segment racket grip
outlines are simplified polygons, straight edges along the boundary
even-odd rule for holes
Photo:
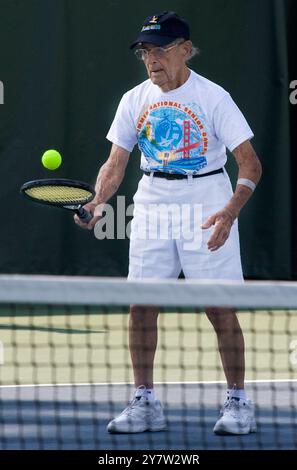
[[[84,209],[85,208],[80,207],[76,212],[80,219],[83,223],[88,223],[93,217],[91,213]]]

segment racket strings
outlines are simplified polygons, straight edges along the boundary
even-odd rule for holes
[[[25,192],[27,195],[36,200],[47,202],[57,203],[62,204],[83,204],[89,201],[92,197],[92,193],[85,189],[75,187],[55,186],[42,186],[38,187],[26,188]]]

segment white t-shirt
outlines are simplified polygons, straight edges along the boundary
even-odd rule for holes
[[[107,135],[107,139],[119,146],[131,152],[137,142],[141,153],[141,169],[145,171],[163,171],[171,173],[196,174],[201,174],[218,169],[224,166],[227,160],[226,147],[232,151],[243,142],[253,137],[253,133],[243,115],[234,102],[228,92],[218,85],[192,71],[189,78],[181,87],[167,92],[163,91],[149,79],[124,94],[119,105],[113,122]]]

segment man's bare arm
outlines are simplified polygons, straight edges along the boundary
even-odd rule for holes
[[[202,226],[203,229],[207,229],[214,225],[215,227],[214,231],[208,242],[208,247],[210,251],[215,251],[223,245],[229,236],[232,225],[234,221],[238,216],[241,210],[250,198],[253,192],[250,188],[239,183],[236,187],[234,194],[226,206],[220,211],[208,218],[206,222]],[[239,169],[238,178],[248,179],[257,185],[261,177],[262,171],[261,164],[250,142],[251,141],[246,141],[233,150],[233,154],[236,160]]]
[[[246,141],[234,149],[233,153],[239,169],[238,178],[249,179],[257,185],[262,175],[262,166],[250,141]],[[253,192],[251,189],[244,185],[238,183],[233,196],[225,208],[230,211],[234,219],[238,216],[240,212],[251,196]]]
[[[86,205],[84,207],[92,213],[93,217],[88,224],[83,223],[77,216],[74,216],[75,221],[79,226],[91,230],[100,218],[104,204],[116,193],[124,177],[129,158],[130,152],[114,144],[113,143],[109,157],[106,162],[102,166],[98,174],[95,187],[96,195],[93,201]]]

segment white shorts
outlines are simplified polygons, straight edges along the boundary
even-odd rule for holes
[[[213,231],[214,227],[202,231],[200,226],[208,217],[223,208],[233,195],[232,188],[227,172],[223,173],[192,179],[172,180],[144,175],[140,181],[134,199],[134,215],[131,226],[129,265],[129,274],[128,279],[140,279],[149,278],[154,279],[177,278],[182,270],[186,278],[210,280],[217,279],[243,281],[237,219],[233,225],[229,237],[223,246],[213,253],[207,249],[207,242]]]

